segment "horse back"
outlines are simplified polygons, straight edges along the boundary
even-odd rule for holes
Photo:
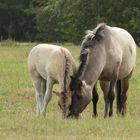
[[[67,50],[59,46],[46,44],[42,44],[35,46],[31,51],[28,58],[28,63],[29,69],[31,73],[37,72],[41,77],[47,80],[48,75],[49,76],[55,80],[58,81],[60,77],[64,77],[64,61],[65,57],[64,50]]]
[[[108,44],[105,46],[106,52],[106,64],[104,67],[104,69],[101,75],[100,74],[101,79],[110,79],[114,70],[118,68],[116,67],[119,67],[119,72],[118,79],[121,79],[125,77],[130,74],[130,73],[133,69],[135,65],[136,57],[136,45],[134,40],[130,34],[125,30],[117,27],[112,27],[108,26],[109,32],[109,36],[110,40],[107,40],[108,42],[104,44]]]

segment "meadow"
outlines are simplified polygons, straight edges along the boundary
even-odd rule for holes
[[[114,117],[110,118],[103,119],[104,113],[104,104],[103,95],[99,86],[98,89],[99,94],[98,111],[98,118],[92,118],[92,104],[89,104],[85,111],[82,114],[82,119],[63,119],[62,116],[61,111],[57,104],[58,98],[54,94],[48,106],[47,110],[46,117],[36,118],[36,106],[34,90],[32,85],[30,76],[28,72],[27,65],[27,59],[29,52],[33,46],[34,46],[38,43],[20,43],[12,41],[2,41],[0,44],[0,140],[59,140],[118,140],[140,140],[140,48],[137,49],[137,60],[135,70],[130,82],[130,87],[128,92],[127,109],[127,114],[124,118],[116,116],[116,103],[114,100]],[[65,44],[58,43],[69,49],[72,54],[78,66],[78,58],[80,47],[77,46],[70,43],[63,43]],[[53,87],[57,90],[58,86]]]

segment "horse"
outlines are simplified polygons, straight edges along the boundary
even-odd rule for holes
[[[72,94],[70,88],[71,79],[70,77],[75,73],[76,69],[76,65],[74,60],[71,54],[68,49],[65,48],[60,46],[48,44],[39,44],[31,49],[31,50],[28,57],[28,67],[31,77],[33,85],[35,89],[37,106],[37,116],[45,116],[46,112],[46,109],[48,104],[51,99],[52,95],[52,89],[54,84],[59,83],[60,87],[60,91],[58,92],[53,91],[59,96],[59,99],[58,104],[62,110],[64,118],[68,114],[69,110],[69,106],[71,105],[71,98]]]
[[[104,23],[101,23],[96,26],[96,28],[90,31],[87,31],[81,46],[82,46],[80,54],[80,64],[78,69],[75,75],[73,76],[71,84],[71,91],[73,92],[72,99],[72,103],[70,107],[70,112],[69,116],[76,117],[82,112],[91,101],[93,101],[94,108],[95,110],[98,99],[97,93],[95,90],[97,80],[99,80],[102,89],[104,94],[105,106],[105,112],[104,117],[110,116],[109,117],[113,116],[113,103],[115,96],[114,94],[115,86],[117,86],[117,113],[123,116],[126,114],[126,107],[127,93],[129,86],[129,80],[133,72],[135,66],[136,56],[136,44],[134,40],[130,34],[125,30],[121,28],[116,27],[112,27]],[[96,115],[96,109],[94,114]]]

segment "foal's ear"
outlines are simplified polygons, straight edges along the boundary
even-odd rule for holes
[[[53,91],[53,93],[59,97],[60,97],[60,92],[56,91]]]

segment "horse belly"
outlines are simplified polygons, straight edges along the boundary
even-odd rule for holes
[[[136,46],[127,46],[124,51],[124,55],[123,56],[121,65],[119,71],[118,79],[122,79],[129,75],[134,68],[136,59]]]
[[[112,72],[110,71],[103,71],[100,76],[99,79],[100,80],[106,81],[110,81],[112,76]]]
[[[118,79],[120,80],[126,77],[131,73],[134,68],[135,64],[135,57],[131,58],[133,59],[129,58],[128,57],[127,61],[123,61],[119,71]]]

